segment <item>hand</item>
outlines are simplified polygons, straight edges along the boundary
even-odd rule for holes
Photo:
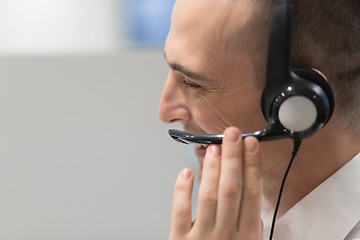
[[[239,130],[233,126],[225,130],[223,142],[222,146],[216,145],[209,146],[204,159],[202,176],[199,190],[197,216],[193,224],[191,221],[191,197],[193,185],[194,175],[191,170],[186,169],[181,172],[176,182],[174,191],[170,240],[213,240],[232,239],[257,240],[262,239],[262,222],[260,217],[262,189],[262,171],[259,153],[259,144],[256,138],[248,137],[243,141]]]

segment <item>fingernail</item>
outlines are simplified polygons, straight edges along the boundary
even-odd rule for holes
[[[221,149],[219,145],[211,145],[209,148],[211,154],[218,156],[220,156]]]
[[[245,138],[244,142],[245,148],[246,153],[252,154],[252,153],[256,152],[256,151],[258,147],[258,142],[255,138],[251,137],[247,137],[249,138]]]
[[[192,175],[192,171],[189,169],[184,169],[183,171],[182,169],[181,175],[182,179],[189,179]]]
[[[228,142],[233,143],[237,142],[239,138],[239,131],[238,131],[234,129],[232,129],[224,131],[226,132],[225,135],[226,133],[226,138],[225,138]]]

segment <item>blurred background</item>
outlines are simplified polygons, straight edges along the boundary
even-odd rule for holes
[[[191,148],[172,141],[167,134],[168,127],[182,127],[178,125],[168,126],[158,120],[157,109],[168,68],[163,56],[164,41],[170,25],[171,11],[175,0],[0,0],[0,239],[17,240],[127,239],[166,239],[169,233],[173,185],[180,170],[186,166],[196,170],[197,164]]]

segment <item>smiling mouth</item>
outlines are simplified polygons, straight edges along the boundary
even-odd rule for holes
[[[201,165],[204,159],[206,154],[207,148],[210,145],[208,144],[193,144],[194,148],[194,152],[200,163]]]

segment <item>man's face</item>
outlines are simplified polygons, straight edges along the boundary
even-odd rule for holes
[[[237,126],[244,132],[256,131],[264,128],[267,124],[262,115],[260,104],[262,90],[256,78],[256,65],[251,55],[242,50],[246,48],[246,42],[242,42],[241,31],[251,16],[251,6],[248,1],[208,0],[178,0],[174,9],[172,25],[165,47],[165,56],[170,68],[169,74],[164,89],[159,108],[159,115],[161,120],[167,123],[178,122],[182,123],[186,132],[216,134],[223,132],[227,126]],[[205,155],[206,146],[195,146],[195,152],[200,162],[199,178],[201,174],[202,161]]]

